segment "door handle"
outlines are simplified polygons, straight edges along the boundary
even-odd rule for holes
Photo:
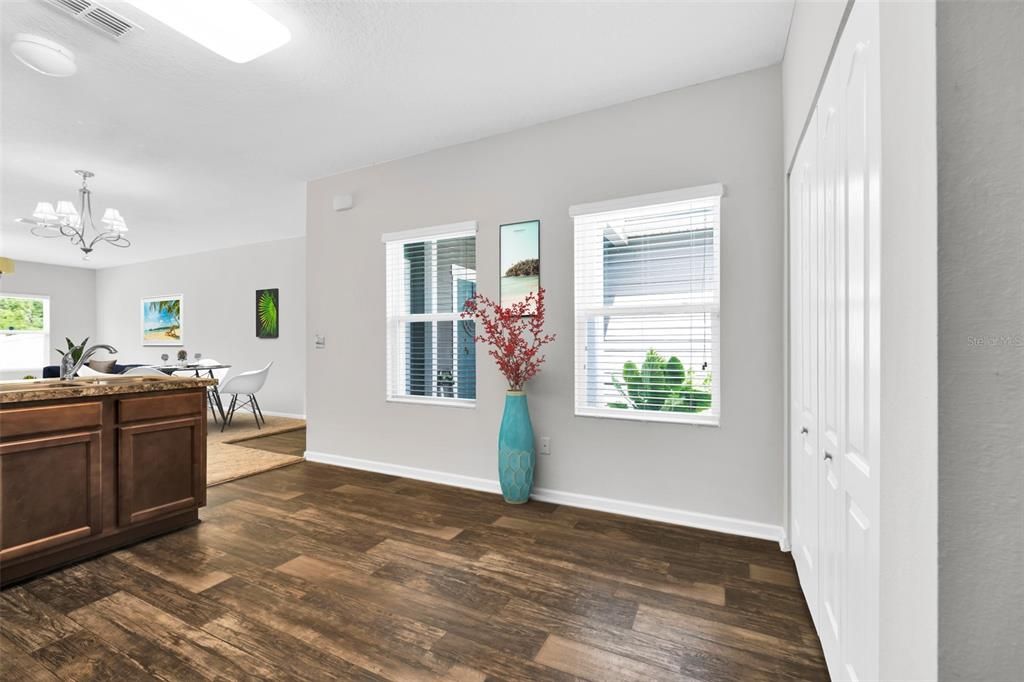
[[[833,458],[832,454],[828,453],[830,452],[825,451],[824,456],[824,460],[827,461],[831,461]]]
[[[806,427],[802,427],[800,433],[804,435],[807,435],[809,432],[808,428]]]

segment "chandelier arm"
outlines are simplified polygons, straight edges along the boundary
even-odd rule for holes
[[[91,249],[99,242],[104,241],[102,242],[108,241],[104,239],[102,234],[98,234],[91,240],[89,244],[89,248]]]
[[[35,236],[43,238],[58,238],[67,236],[60,232],[48,234],[37,230],[45,230],[52,227],[57,227],[56,225],[44,223],[42,224],[36,225],[30,228],[30,232]]]
[[[62,222],[63,223],[59,223],[60,233],[64,236],[72,240],[72,244],[79,244],[84,245],[85,242],[84,237],[84,230],[81,231],[70,224]]]

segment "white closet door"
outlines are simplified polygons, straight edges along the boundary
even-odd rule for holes
[[[792,267],[794,271],[792,317],[793,362],[791,387],[794,399],[791,469],[791,548],[804,592],[813,618],[817,621],[818,549],[818,412],[818,319],[819,315],[818,288],[819,251],[817,227],[819,222],[818,180],[816,150],[817,115],[814,114],[798,155],[791,179],[791,215],[794,221],[791,239],[793,248]]]
[[[845,328],[845,435],[840,465],[843,492],[842,554],[845,607],[842,617],[842,679],[867,680],[878,679],[879,543],[878,529],[880,402],[880,341],[879,337],[880,149],[878,5],[872,2],[858,2],[853,6],[838,47],[833,68],[840,76],[845,177],[847,300]]]
[[[819,339],[819,423],[818,456],[820,460],[819,495],[819,617],[817,625],[823,649],[830,660],[839,660],[843,603],[842,551],[843,503],[842,468],[839,461],[844,433],[843,408],[845,385],[843,366],[845,354],[845,294],[846,272],[844,258],[846,225],[843,204],[845,182],[842,160],[842,114],[838,72],[833,70],[828,74],[819,98],[818,153],[820,201],[821,205],[819,293],[820,312]]]

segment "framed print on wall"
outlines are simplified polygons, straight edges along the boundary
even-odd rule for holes
[[[183,295],[168,295],[147,298],[143,298],[141,302],[142,338],[142,346],[183,346]]]
[[[540,220],[535,220],[517,223],[500,225],[500,251],[499,256],[501,277],[500,284],[500,306],[507,306],[524,301],[530,293],[536,294],[540,284],[539,237]]]
[[[256,334],[257,338],[277,338],[279,334],[279,288],[256,290],[255,308]]]

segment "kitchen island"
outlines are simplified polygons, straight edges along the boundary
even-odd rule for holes
[[[77,561],[198,523],[198,510],[206,503],[206,472],[207,386],[217,383],[214,379],[174,377],[130,376],[114,377],[0,382],[0,585],[5,586]]]

